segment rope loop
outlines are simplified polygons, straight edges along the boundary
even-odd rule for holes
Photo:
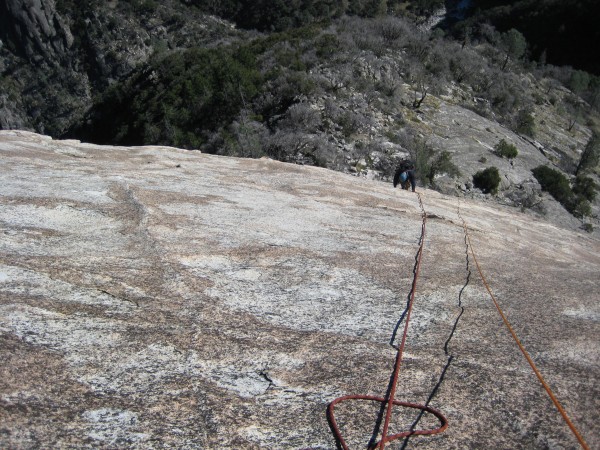
[[[397,351],[393,374],[388,395],[384,398],[364,395],[347,395],[334,400],[328,406],[327,410],[332,430],[337,441],[344,450],[348,450],[348,446],[342,436],[336,421],[334,411],[335,405],[348,400],[364,400],[378,402],[386,406],[386,411],[381,440],[371,448],[379,447],[380,450],[384,450],[386,443],[397,439],[414,435],[430,435],[440,433],[446,430],[448,426],[447,419],[438,411],[427,406],[395,400],[396,389],[404,350],[408,332],[408,328],[416,290],[420,269],[426,231],[427,215],[422,202],[421,195],[417,193],[422,218],[421,233],[419,241],[418,255],[411,288],[404,329],[400,345]],[[394,406],[413,408],[433,414],[440,420],[440,426],[434,429],[422,430],[412,430],[391,435],[387,435],[391,419],[392,410]]]
[[[327,411],[333,433],[338,443],[344,450],[348,450],[348,446],[342,436],[335,417],[335,406],[343,402],[351,400],[369,401],[380,403],[386,411],[381,440],[370,447],[371,449],[378,448],[384,450],[386,444],[396,439],[417,435],[431,435],[440,433],[448,429],[448,422],[441,412],[427,406],[395,400],[396,388],[409,326],[410,317],[414,301],[425,239],[427,214],[424,208],[421,195],[417,193],[422,218],[421,233],[414,275],[407,308],[405,325],[401,343],[397,350],[396,359],[392,379],[386,397],[380,397],[364,395],[348,395],[337,398],[328,405]],[[461,216],[459,199],[458,210],[458,215],[461,220],[466,242],[474,261],[481,279],[505,325],[540,382],[556,407],[584,450],[589,450],[589,447],[544,379],[513,329],[495,297],[485,277],[477,259],[470,237],[465,219]],[[440,421],[440,425],[436,428],[424,430],[411,430],[399,433],[388,435],[388,432],[393,406],[412,408],[433,414]]]

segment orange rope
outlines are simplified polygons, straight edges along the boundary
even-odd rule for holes
[[[405,325],[400,346],[398,350],[393,375],[393,379],[389,396],[386,414],[382,434],[382,438],[379,444],[380,450],[384,449],[387,439],[387,434],[391,416],[401,363],[403,352],[405,346],[410,318],[415,296],[417,280],[419,275],[425,236],[427,216],[424,209],[420,194],[417,194],[422,214],[421,243],[420,243],[417,264],[412,286],[408,311],[406,317]]]
[[[530,356],[518,338],[499,305],[481,269],[475,254],[470,238],[465,221],[460,214],[460,208],[458,215],[462,220],[464,232],[466,236],[470,250],[483,283],[487,290],[491,298],[503,321],[529,364],[537,377],[550,397],[552,401],[581,445],[586,450],[590,449],[579,432],[576,428],[544,379]]]
[[[337,404],[347,400],[365,400],[378,402],[387,404],[384,426],[383,427],[381,440],[370,448],[378,447],[382,450],[385,448],[386,443],[400,438],[415,435],[428,435],[440,433],[446,430],[448,426],[447,419],[438,411],[427,406],[395,400],[396,389],[402,358],[407,336],[410,317],[414,301],[424,245],[427,216],[421,198],[420,194],[417,193],[419,203],[422,213],[422,223],[420,240],[417,261],[412,284],[402,340],[397,352],[393,375],[390,385],[390,390],[386,398],[362,395],[350,395],[341,397],[336,399],[329,404],[327,410],[332,430],[339,444],[344,450],[348,450],[348,446],[342,436],[336,421],[334,411]],[[391,435],[387,435],[391,417],[393,405],[417,409],[431,413],[440,420],[440,427],[427,430],[412,430]]]

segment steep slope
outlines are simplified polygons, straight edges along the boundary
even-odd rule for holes
[[[283,161],[317,165],[372,178],[390,180],[400,159],[409,158],[417,162],[420,182],[447,193],[478,197],[482,192],[473,188],[473,174],[492,165],[498,168],[502,180],[497,201],[519,207],[532,208],[576,229],[583,223],[544,196],[530,170],[541,164],[555,167],[572,176],[598,117],[592,108],[552,78],[526,72],[520,64],[510,63],[515,72],[501,70],[498,63],[505,55],[485,41],[463,48],[459,43],[432,37],[402,19],[386,18],[371,20],[345,17],[326,28],[314,27],[260,37],[244,44],[212,49],[192,49],[168,54],[136,72],[127,81],[114,86],[92,107],[85,122],[71,130],[70,136],[97,143],[132,145],[147,143],[171,145],[231,156],[268,156]],[[502,139],[515,146],[519,157],[510,161],[494,155],[494,148]],[[436,167],[436,159],[445,155],[457,167],[453,172],[451,164]],[[598,203],[591,206],[591,227],[597,226]]]
[[[293,2],[280,9],[281,1],[247,2],[145,1],[75,2],[71,0],[0,0],[0,129],[30,129],[57,137],[71,137],[89,142],[118,145],[168,145],[232,156],[266,156],[283,161],[322,166],[374,179],[389,180],[401,158],[416,159],[420,182],[445,193],[474,198],[482,197],[481,191],[473,186],[473,175],[480,170],[497,167],[502,181],[496,201],[521,208],[532,208],[560,225],[599,231],[600,199],[576,197],[566,209],[542,191],[530,170],[541,164],[563,171],[572,185],[580,156],[599,123],[597,78],[571,69],[540,65],[508,53],[507,35],[482,26],[462,42],[444,38],[442,31],[419,28],[406,16],[396,17],[391,14],[409,14],[395,1],[332,2],[325,9],[320,2]],[[268,30],[270,21],[279,33],[260,33],[240,29],[208,12],[239,20],[242,15],[261,22],[260,29]],[[496,156],[492,150],[502,139],[516,146],[520,156],[510,161]],[[598,167],[589,167],[587,185],[598,182]],[[425,9],[441,2],[411,2]],[[293,24],[306,26],[289,30]],[[382,14],[387,4],[390,15]]]
[[[477,0],[463,3],[471,7],[462,10],[468,17],[457,26],[468,27],[483,23],[493,24],[499,30],[506,31],[511,28],[517,29],[524,34],[530,45],[530,52],[537,61],[541,55],[550,63],[556,65],[566,65],[598,75],[600,71],[599,59],[590,54],[589,44],[600,40],[600,32],[594,24],[594,19],[600,12],[600,7],[597,1],[590,0]]]
[[[422,221],[417,195],[381,183],[322,169],[272,161],[220,157],[165,147],[105,147],[4,130],[0,134],[0,227],[0,392],[0,447],[236,448],[331,449],[336,447],[325,414],[326,405],[340,395],[355,393],[384,395],[396,353],[390,342],[406,308]],[[592,448],[600,446],[600,429],[593,412],[598,410],[600,312],[597,275],[600,270],[600,243],[586,234],[574,232],[507,208],[419,190],[428,216],[423,259],[398,390],[401,400],[428,403],[448,416],[448,431],[435,437],[412,437],[406,445],[427,448],[575,448],[577,444],[501,323],[476,272],[465,243],[464,218],[479,262],[505,312],[544,376]],[[364,448],[372,435],[379,410],[349,403],[337,412],[344,436],[352,448]],[[417,417],[400,411],[394,414],[393,430],[407,429]],[[418,426],[428,428],[435,422],[424,418]]]
[[[0,0],[0,129],[28,129],[56,136],[62,135],[70,126],[80,121],[95,97],[112,84],[130,74],[132,70],[144,64],[154,55],[194,46],[206,46],[236,38],[240,33],[222,20],[205,14],[179,0],[153,1],[101,1],[79,2],[68,0]]]

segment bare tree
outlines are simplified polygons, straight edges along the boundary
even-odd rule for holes
[[[402,19],[396,17],[386,16],[375,22],[374,29],[381,35],[388,46],[401,47],[404,43],[406,37],[411,35],[413,31],[407,23]]]

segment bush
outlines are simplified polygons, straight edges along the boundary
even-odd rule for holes
[[[451,154],[447,151],[443,151],[435,157],[431,163],[429,172],[428,177],[431,183],[437,174],[446,174],[454,178],[459,177],[461,174],[459,168],[452,162],[451,158]]]
[[[595,131],[584,149],[575,174],[579,174],[584,171],[589,170],[593,170],[597,167],[600,162],[600,134]]]
[[[498,169],[495,167],[489,167],[485,169],[474,174],[473,179],[474,186],[480,189],[485,193],[496,194],[500,183],[500,175]]]
[[[582,197],[574,196],[571,203],[566,206],[567,210],[574,216],[581,219],[592,214],[591,205],[589,201]]]
[[[571,77],[569,81],[568,86],[572,91],[580,95],[587,89],[590,82],[590,74],[584,71],[578,70],[574,70],[571,75]]]
[[[415,169],[417,177],[421,179],[426,186],[430,186],[433,180],[431,173],[431,159],[435,153],[434,149],[430,146],[422,139],[416,136],[410,134],[406,134],[400,137],[403,142],[403,146],[408,148],[412,160],[415,164]]]
[[[494,147],[494,152],[497,156],[504,157],[511,159],[515,158],[518,154],[518,151],[515,145],[510,144],[503,139],[501,139],[499,143]]]
[[[336,35],[326,33],[317,38],[315,42],[315,47],[316,53],[319,58],[331,57],[338,51],[340,44]]]
[[[565,207],[572,200],[573,194],[568,179],[559,171],[546,166],[538,166],[531,171],[539,183],[542,189],[548,193]]]
[[[141,14],[146,13],[152,13],[158,8],[158,3],[154,0],[131,0],[125,3],[125,7],[129,7],[133,12]]]
[[[504,70],[510,58],[517,60],[521,58],[525,53],[527,47],[527,43],[525,38],[520,32],[513,28],[508,31],[501,36],[501,43],[506,53],[506,57],[501,70]]]
[[[593,201],[596,197],[599,186],[589,177],[579,175],[575,178],[573,189],[573,193],[584,198],[589,201]]]
[[[539,166],[531,171],[540,184],[543,190],[547,192],[560,203],[574,216],[578,218],[582,218],[586,216],[590,216],[592,212],[590,202],[596,195],[596,184],[590,179],[586,177],[578,177],[575,181],[573,190],[570,185],[567,177],[560,172],[545,166]]]
[[[531,137],[535,137],[535,122],[531,111],[525,110],[521,110],[518,114],[516,120],[516,130],[518,133],[526,135]]]

